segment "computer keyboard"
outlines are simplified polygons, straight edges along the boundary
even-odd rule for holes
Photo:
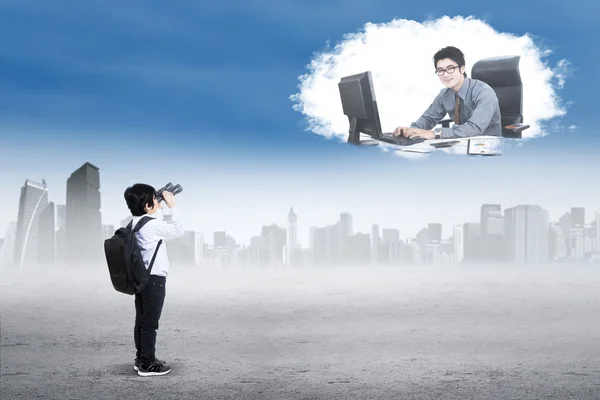
[[[395,136],[391,133],[383,133],[380,140],[389,143],[403,146],[407,146],[424,142],[426,139],[419,137],[408,138],[401,136]]]

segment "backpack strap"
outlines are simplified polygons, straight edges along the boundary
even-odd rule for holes
[[[136,227],[132,230],[134,233],[140,230],[145,224],[151,220],[155,219],[155,218],[147,216],[145,216],[141,218],[140,219],[135,226]],[[134,222],[132,221],[129,223],[131,224]]]
[[[137,223],[134,229],[132,229],[132,234],[135,234],[135,232],[139,231],[145,224],[151,220],[155,219],[155,218],[147,216],[143,216]],[[148,268],[148,274],[150,275],[156,256],[159,248],[162,243],[162,238],[158,243]],[[132,224],[132,222],[129,223]]]
[[[149,265],[148,274],[150,275],[158,250],[162,242],[162,238],[158,243],[155,251],[151,260],[151,261]]]

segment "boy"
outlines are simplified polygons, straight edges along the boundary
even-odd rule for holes
[[[137,352],[134,367],[139,376],[154,376],[168,374],[172,369],[164,362],[155,358],[156,331],[158,327],[166,292],[166,279],[169,268],[169,262],[166,249],[163,242],[158,250],[147,285],[140,293],[135,294],[135,300],[136,316],[134,330],[134,339]],[[132,226],[134,227],[143,216],[149,216],[153,218],[149,221],[135,234],[147,269],[159,241],[181,237],[185,232],[177,220],[177,210],[174,196],[169,192],[163,192],[163,197],[166,204],[170,209],[173,223],[167,223],[157,218],[155,214],[161,209],[156,197],[156,190],[150,185],[137,183],[126,189],[124,193],[125,200],[133,217]]]

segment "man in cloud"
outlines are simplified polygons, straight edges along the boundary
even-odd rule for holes
[[[501,117],[498,100],[494,91],[489,85],[482,81],[469,78],[465,72],[465,61],[463,53],[456,47],[448,46],[438,51],[434,56],[435,71],[445,88],[436,97],[433,102],[420,118],[409,127],[397,127],[393,135],[409,137],[421,137],[426,139],[447,138],[460,138],[478,136],[502,136]],[[436,127],[447,114],[454,119],[455,124],[448,128]]]

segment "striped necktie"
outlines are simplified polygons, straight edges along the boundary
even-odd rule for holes
[[[457,93],[455,96],[455,100],[454,117],[454,123],[458,125],[460,124],[460,116],[459,112],[460,104],[460,97]]]

